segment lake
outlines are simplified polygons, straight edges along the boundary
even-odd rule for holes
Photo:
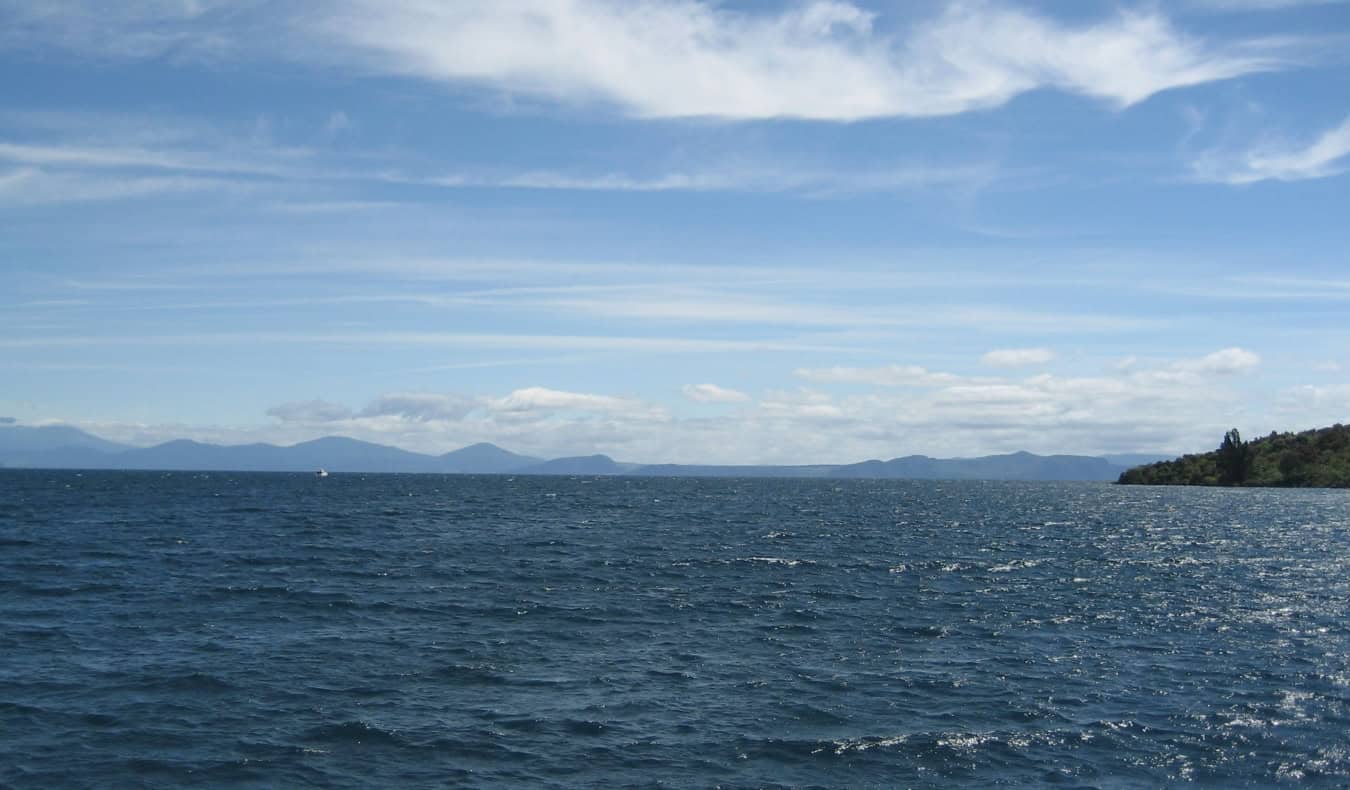
[[[7,471],[0,471],[0,783],[17,786],[242,785],[309,786],[991,786],[1151,787],[1185,780],[1217,785],[1350,782],[1350,491],[1119,487],[1103,484],[391,475]]]

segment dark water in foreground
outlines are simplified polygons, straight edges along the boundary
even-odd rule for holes
[[[1009,784],[1142,787],[1189,780],[1215,785],[1350,784],[1350,496],[1347,492],[1151,489],[1075,484],[392,476],[23,472],[0,472],[0,785],[167,786],[198,784],[353,787],[446,785],[897,786]]]

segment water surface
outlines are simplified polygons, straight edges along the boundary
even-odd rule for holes
[[[991,786],[1149,787],[1185,780],[1218,785],[1350,784],[1350,491],[1156,489],[1089,484],[609,478],[554,478],[0,471],[0,783],[24,786],[259,784],[282,786]]]

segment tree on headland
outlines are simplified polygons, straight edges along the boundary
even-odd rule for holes
[[[1219,482],[1223,485],[1242,485],[1250,476],[1253,457],[1250,449],[1242,439],[1236,427],[1226,433],[1218,451]]]

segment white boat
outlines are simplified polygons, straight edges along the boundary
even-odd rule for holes
[[[330,476],[326,469],[320,468],[316,473],[316,477],[325,477]]]

